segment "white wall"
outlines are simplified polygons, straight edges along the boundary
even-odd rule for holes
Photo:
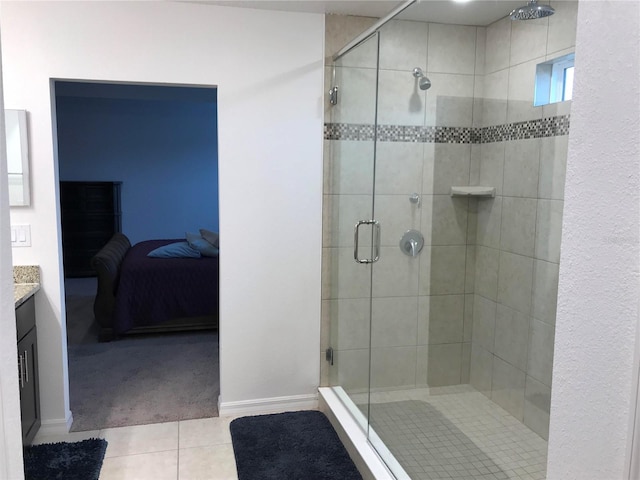
[[[30,111],[30,129],[33,205],[25,209],[11,209],[11,221],[32,224],[32,248],[13,249],[15,264],[41,264],[43,288],[36,302],[40,356],[43,425],[61,426],[68,415],[65,340],[60,252],[57,174],[52,127],[49,84],[50,78],[211,85],[218,85],[219,127],[220,227],[222,235],[220,329],[221,400],[223,404],[275,397],[300,396],[314,397],[318,385],[320,301],[322,142],[323,16],[219,7],[201,4],[157,2],[5,2],[0,5],[6,106]]]
[[[2,334],[0,338],[0,479],[20,479],[23,475],[22,451],[21,438],[21,426],[17,376],[17,354],[15,314],[15,302],[13,294],[12,258],[10,244],[9,213],[8,178],[5,139],[4,115],[0,115],[0,330]],[[0,65],[0,111],[3,111],[2,84],[2,69]]]
[[[639,279],[640,165],[640,2],[580,1],[576,47],[574,99],[572,109],[562,243],[549,444],[548,476],[550,480],[591,480],[627,478],[627,446],[630,439],[630,416],[635,408],[635,387],[633,379],[638,322]]]

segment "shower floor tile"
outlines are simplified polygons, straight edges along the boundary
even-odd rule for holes
[[[499,406],[468,385],[428,388],[398,391],[376,392],[371,393],[371,424],[378,435],[413,480],[456,480],[471,479],[494,480],[544,480],[546,476],[547,442]],[[363,412],[367,416],[366,393],[351,397]]]

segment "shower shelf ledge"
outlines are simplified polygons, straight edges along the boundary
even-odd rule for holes
[[[495,197],[496,189],[495,187],[483,186],[451,186],[451,196],[480,197]]]

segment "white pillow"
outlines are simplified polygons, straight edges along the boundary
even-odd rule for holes
[[[205,229],[200,229],[199,231],[202,237],[212,245],[217,248],[219,249],[219,234]]]

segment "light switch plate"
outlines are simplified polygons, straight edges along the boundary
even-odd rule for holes
[[[11,241],[12,247],[31,247],[31,240],[30,225],[26,224],[27,225],[11,225]]]

